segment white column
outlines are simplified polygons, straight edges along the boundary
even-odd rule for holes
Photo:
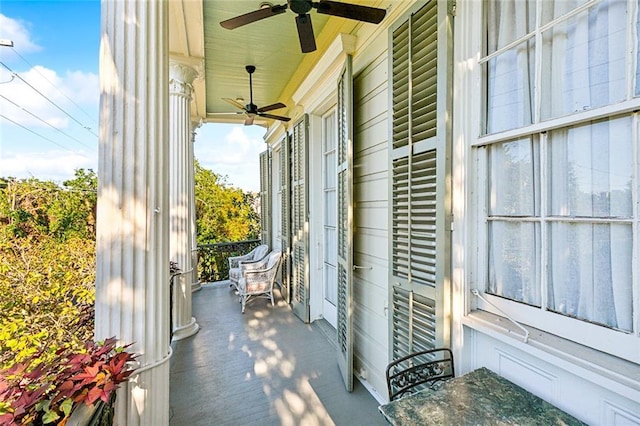
[[[194,147],[196,136],[196,131],[202,124],[202,120],[196,122],[192,122],[191,142],[190,147],[191,164],[192,182],[190,189],[191,193],[190,193],[192,209],[191,225],[192,239],[192,250],[191,250],[193,270],[191,288],[193,293],[202,289],[201,284],[199,280],[198,269],[197,235],[195,192],[195,162]]]
[[[100,121],[98,187],[95,334],[97,340],[115,336],[120,342],[133,344],[129,349],[139,354],[139,367],[127,383],[118,390],[115,425],[169,425],[169,360],[171,353],[169,338],[169,250],[168,157],[168,38],[167,1],[103,0],[101,6],[100,87]]]
[[[193,268],[191,251],[193,247],[192,219],[194,207],[192,197],[194,182],[190,108],[192,84],[197,72],[194,68],[170,59],[169,101],[169,126],[170,130],[169,145],[169,167],[170,239],[170,260],[177,263],[182,272],[173,279],[173,340],[180,340],[193,335],[200,329],[192,313],[192,284]]]

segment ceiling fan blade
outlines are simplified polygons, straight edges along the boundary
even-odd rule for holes
[[[305,14],[296,16],[296,21],[297,27],[300,43],[301,49],[303,53],[307,53],[312,52],[316,50],[316,46],[314,34],[312,25],[311,18],[308,14]]]
[[[273,16],[286,12],[288,6],[286,5],[279,5],[268,7],[234,17],[224,21],[220,21],[220,25],[224,28],[229,29],[233,29]]]
[[[242,110],[245,110],[245,106],[238,102],[238,101],[228,98],[221,98],[225,101]]]
[[[350,19],[363,21],[376,24],[380,23],[384,18],[386,14],[386,10],[384,9],[339,2],[327,0],[320,0],[319,4],[314,3],[313,6],[317,9],[318,13],[332,15]]]
[[[288,117],[274,115],[270,114],[261,113],[257,114],[261,117],[263,117],[278,120],[287,122],[290,121],[290,118]]]
[[[286,105],[282,103],[275,103],[273,104],[258,108],[257,111],[259,113],[284,108],[286,107]]]
[[[255,115],[251,114],[249,115],[247,115],[247,116],[244,123],[245,126],[249,126],[253,124]]]

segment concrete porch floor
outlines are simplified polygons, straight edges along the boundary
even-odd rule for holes
[[[378,403],[355,378],[353,393],[346,392],[337,366],[335,343],[326,331],[329,326],[319,323],[305,324],[292,314],[291,310],[276,291],[276,306],[272,307],[267,299],[257,299],[248,304],[244,316],[235,295],[227,282],[206,285],[193,295],[193,314],[202,329],[194,336],[172,343],[173,353],[170,363],[170,424],[174,426],[227,425],[386,425],[385,421],[377,409]]]

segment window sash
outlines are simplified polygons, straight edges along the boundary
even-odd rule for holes
[[[518,125],[497,126],[489,121],[485,121],[478,142],[473,145],[490,143],[497,138],[504,140],[516,135],[530,134],[543,129],[556,128],[566,123],[578,120],[587,121],[617,113],[632,111],[640,106],[640,77],[640,67],[636,67],[636,56],[640,58],[640,49],[630,41],[640,39],[640,26],[636,26],[636,20],[640,20],[640,11],[635,2],[596,0],[587,1],[577,0],[575,9],[561,8],[559,12],[547,11],[550,2],[536,1],[536,17],[542,24],[525,34],[501,44],[487,39],[485,56],[479,60],[486,78],[490,66],[494,66],[499,56],[512,55],[517,47],[530,45],[528,49],[520,50],[535,59],[532,68],[526,72],[521,71],[508,79],[502,78],[496,84],[504,86],[497,91],[505,98],[498,103],[503,106],[501,111],[511,117],[504,123],[511,123],[519,119]],[[611,97],[608,103],[601,101],[557,113],[541,110],[541,105],[545,105],[544,97],[552,93],[557,97],[557,87],[542,87],[547,78],[543,74],[543,34],[603,6],[607,4],[612,11],[622,4],[629,8],[625,14],[618,14],[627,17],[625,34],[626,42],[616,41],[613,45],[626,52],[624,63],[618,68],[618,72],[624,74],[624,81],[609,89]],[[488,107],[489,83],[485,77],[484,86],[484,117],[491,116],[491,112]],[[520,93],[520,99],[515,101],[507,96],[510,90],[515,94]],[[519,4],[522,10],[526,4],[530,8],[530,1],[514,2],[505,2]],[[500,4],[504,1],[494,0],[486,4]],[[490,19],[489,10],[486,14]],[[606,51],[612,50],[611,45]]]
[[[535,207],[522,212],[511,208],[493,209],[491,195],[492,163],[491,146],[475,150],[478,157],[477,182],[487,182],[484,190],[478,191],[480,212],[478,225],[480,230],[479,246],[487,249],[481,250],[478,260],[478,276],[486,289],[485,296],[500,309],[519,321],[598,349],[636,362],[640,361],[639,317],[637,300],[640,290],[637,267],[639,222],[638,191],[639,160],[638,140],[640,118],[634,114],[610,119],[610,126],[608,148],[619,159],[602,158],[602,152],[596,152],[595,165],[610,162],[610,173],[626,176],[622,182],[612,183],[611,192],[629,186],[627,199],[622,200],[621,210],[611,209],[608,214],[602,214],[602,207],[597,207],[591,217],[585,216],[585,211],[576,210],[581,216],[573,215],[570,209],[562,215],[552,201],[551,190],[558,190],[557,172],[548,165],[557,159],[557,153],[552,152],[553,132],[544,132],[537,135],[541,149],[537,166],[540,183],[532,186],[531,198],[539,197]],[[506,298],[490,281],[492,248],[491,228],[505,223],[518,225],[527,224],[530,229],[537,228],[532,239],[537,250],[533,254],[522,258],[535,258],[535,264],[527,266],[528,279],[537,280],[538,284],[533,293],[521,291],[521,297]],[[593,247],[593,251],[602,252],[597,246],[603,238],[615,238],[616,242],[608,244],[609,249],[617,253],[605,253],[605,258],[586,260],[595,265],[593,275],[579,280],[568,281],[570,286],[584,286],[581,291],[591,298],[608,298],[616,307],[609,312],[585,313],[557,302],[557,293],[571,290],[557,285],[554,292],[553,282],[566,273],[566,263],[579,261],[580,251],[575,252],[563,261],[554,256],[553,245],[565,240],[560,233],[572,228],[574,233],[583,233],[582,240],[576,243],[577,247]],[[591,290],[588,284],[609,279],[613,284]],[[507,173],[496,178],[515,181],[514,176]],[[516,290],[524,290],[529,283],[525,279]],[[500,313],[480,302],[479,308]],[[587,185],[587,190],[598,196],[598,191]],[[623,129],[627,136],[621,136],[619,129]],[[581,136],[578,140],[584,144],[585,137]],[[601,343],[605,334],[607,344]],[[621,164],[624,157],[629,164]],[[591,172],[597,174],[602,171],[597,169]]]

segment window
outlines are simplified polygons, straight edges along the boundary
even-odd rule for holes
[[[478,182],[484,182],[479,193],[481,247],[479,275],[492,302],[522,322],[636,362],[640,361],[636,299],[640,299],[639,270],[634,270],[633,261],[639,242],[638,178],[640,171],[637,160],[639,139],[637,62],[639,48],[627,41],[638,31],[637,5],[623,0],[525,1],[491,0],[486,3],[485,55],[480,61],[484,69],[484,131],[476,150],[478,160]]]

